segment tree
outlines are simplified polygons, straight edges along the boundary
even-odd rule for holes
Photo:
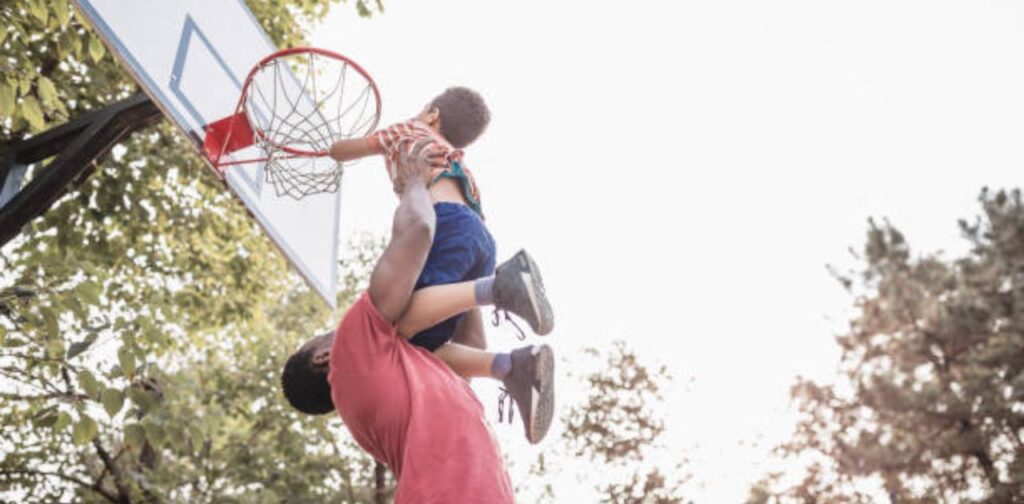
[[[173,130],[165,122],[134,135],[96,165],[93,173],[0,252],[0,500],[27,502],[276,502],[286,497],[304,501],[371,502],[374,464],[321,419],[302,418],[283,404],[277,379],[286,352],[333,318],[295,276],[273,246]],[[136,85],[64,0],[31,0],[0,5],[0,151],[27,136],[135,93]],[[278,46],[301,45],[307,25],[324,17],[331,0],[252,0],[247,3]],[[366,265],[357,261],[344,281],[350,287],[362,281]],[[361,0],[354,3],[363,16],[382,6]],[[339,306],[347,305],[355,291],[348,287],[339,296]]]
[[[606,350],[588,349],[583,352],[600,365],[582,377],[587,386],[586,395],[568,407],[562,418],[564,430],[556,446],[539,455],[530,472],[530,479],[521,486],[520,494],[530,488],[539,489],[537,499],[544,502],[558,502],[559,489],[549,481],[556,476],[561,483],[571,478],[593,489],[597,502],[637,504],[680,504],[686,501],[680,496],[682,484],[689,479],[680,460],[667,474],[646,459],[661,446],[657,443],[664,430],[664,424],[655,409],[663,400],[661,393],[664,383],[671,379],[664,366],[652,368],[644,364],[624,342],[616,341]],[[549,466],[548,460],[582,461],[580,468],[562,464],[560,469]],[[574,362],[574,366],[582,366],[583,362]]]
[[[902,234],[891,225],[871,223],[862,259],[863,271],[839,278],[856,297],[857,317],[837,340],[842,350],[840,383],[829,386],[801,379],[791,390],[802,415],[792,439],[779,448],[783,456],[810,461],[807,470],[793,484],[781,485],[782,475],[769,476],[752,490],[750,502],[798,501],[809,502],[874,502],[883,496],[894,502],[1012,502],[1024,500],[1024,334],[1024,208],[1019,191],[982,191],[980,198],[984,216],[973,222],[960,222],[960,230],[972,248],[964,257],[947,261],[937,253],[915,258]]]

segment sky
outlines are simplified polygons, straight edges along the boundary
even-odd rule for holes
[[[851,315],[852,301],[825,268],[854,266],[849,249],[862,247],[869,217],[887,218],[904,232],[916,253],[963,253],[955,222],[976,216],[981,187],[1019,187],[1024,154],[1024,1],[928,0],[684,0],[673,2],[510,2],[385,0],[385,14],[359,19],[350,5],[338,5],[311,33],[311,44],[339,51],[363,65],[375,79],[383,96],[382,124],[408,119],[448,85],[465,85],[481,91],[493,112],[492,124],[466,152],[480,187],[489,227],[499,243],[499,259],[525,247],[539,261],[556,313],[556,331],[545,339],[561,357],[560,367],[571,367],[581,348],[626,339],[647,361],[665,363],[675,376],[661,411],[666,420],[666,460],[686,458],[694,479],[687,494],[699,502],[739,502],[751,484],[773,466],[769,450],[789,434],[795,417],[787,393],[796,376],[833,381],[839,354],[833,339]],[[347,169],[342,207],[342,239],[348,242],[363,233],[387,234],[395,201],[379,160],[368,160]],[[513,460],[512,477],[519,484],[527,461],[546,448],[525,445],[520,427],[494,426],[500,443]],[[567,378],[558,384],[558,402],[569,405],[581,393]],[[501,328],[490,333],[492,347],[506,350],[520,344]],[[484,405],[492,404],[494,385],[476,383]],[[556,424],[545,444],[560,434]]]

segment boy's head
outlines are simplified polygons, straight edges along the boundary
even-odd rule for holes
[[[483,99],[476,91],[463,87],[451,87],[433,99],[421,113],[419,118],[439,132],[453,147],[462,148],[473,142],[481,135],[488,125],[490,120],[490,113]]]

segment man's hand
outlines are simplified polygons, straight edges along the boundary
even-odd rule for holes
[[[409,188],[417,186],[424,188],[430,184],[433,168],[444,168],[448,165],[443,154],[433,148],[434,140],[426,137],[413,143],[411,139],[403,139],[398,145],[398,155],[395,178],[393,182],[395,192],[400,194]]]
[[[428,148],[433,140],[427,139],[415,143],[407,142],[399,145],[399,155],[396,161],[395,189],[399,194],[399,205],[395,212],[391,239],[377,263],[371,275],[368,295],[380,314],[393,323],[398,321],[401,315],[407,308],[416,282],[420,275],[433,241],[436,222],[436,217],[427,185],[430,180],[432,168],[444,165],[443,156],[432,154]]]

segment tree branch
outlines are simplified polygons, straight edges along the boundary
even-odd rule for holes
[[[114,495],[101,487],[99,483],[91,484],[81,479],[71,476],[55,472],[42,471],[25,469],[1,469],[0,476],[24,475],[31,476],[54,477],[73,483],[98,493],[111,502],[115,503],[119,502]]]
[[[116,502],[119,504],[132,504],[128,487],[125,483],[123,475],[120,469],[107,451],[103,447],[100,443],[98,438],[94,438],[92,443],[105,466],[112,476],[114,481],[115,486],[118,490],[118,494]]]
[[[105,465],[99,476],[97,478],[97,482],[102,482],[105,477],[109,471],[109,468]],[[124,452],[127,445],[123,446],[113,458],[113,461],[116,461]]]
[[[28,395],[9,393],[0,392],[0,399],[10,400],[33,401],[61,398],[80,400],[88,399],[87,396],[80,394],[69,394],[61,392],[48,393],[35,395]]]
[[[12,353],[6,353],[0,354],[0,357],[5,357],[21,359],[33,362],[34,363],[45,363],[49,362],[56,363],[63,363],[64,359],[48,357],[40,357],[22,353],[10,352]]]
[[[10,366],[6,366],[0,369],[0,377],[5,377],[25,387],[40,391],[41,394],[47,395],[62,396],[70,398],[74,397],[63,392],[51,382],[44,377],[30,374],[24,370]]]

